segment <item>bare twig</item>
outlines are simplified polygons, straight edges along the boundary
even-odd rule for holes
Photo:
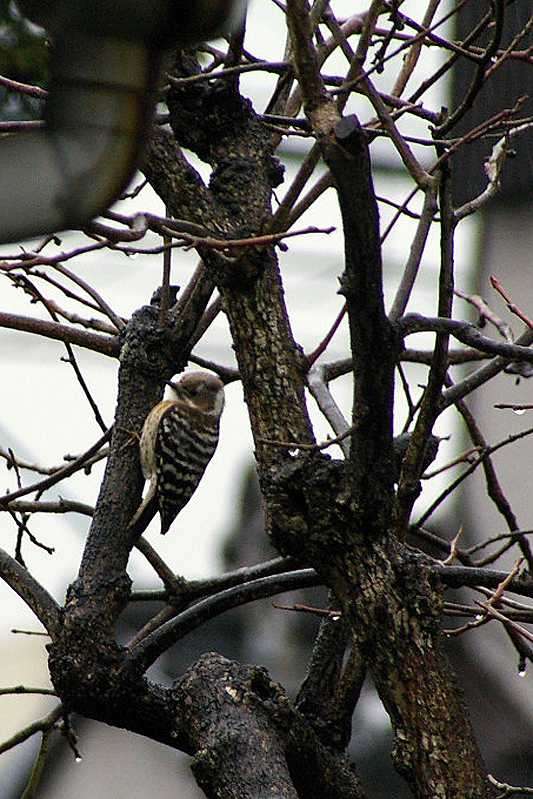
[[[503,792],[497,796],[496,799],[509,799],[507,798],[519,794],[533,796],[533,787],[515,786],[497,780],[489,773],[488,778],[492,785]]]
[[[60,497],[57,502],[53,502],[37,501],[33,502],[29,501],[15,501],[9,504],[10,509],[16,512],[31,513],[64,513],[73,512],[88,516],[92,516],[94,512],[94,508],[84,503],[71,500],[66,500]]]
[[[0,85],[11,91],[40,99],[45,99],[48,95],[47,91],[36,85],[32,85],[20,82],[9,78],[3,75],[0,75]]]
[[[315,444],[290,441],[282,441],[275,439],[259,438],[260,443],[265,444],[269,446],[280,447],[283,449],[308,451],[310,452],[317,451],[321,451],[328,448],[332,445],[342,443],[343,440],[353,432],[353,426],[348,428],[345,432],[331,439]]]
[[[339,327],[347,311],[346,304],[344,304],[327,334],[316,348],[309,354],[305,356],[309,367],[312,367],[318,359],[325,351]]]
[[[487,321],[493,324],[504,339],[510,343],[514,343],[514,337],[510,326],[496,315],[481,296],[477,295],[468,295],[458,289],[454,290],[455,295],[463,299],[474,307],[479,313],[480,319],[483,324]]]
[[[504,300],[509,310],[524,322],[528,328],[533,329],[533,321],[511,300],[510,296],[502,284],[495,275],[490,275],[490,282],[492,286],[500,295]]]
[[[516,622],[512,620],[487,603],[478,602],[477,604],[488,613],[487,614],[494,617],[513,629],[523,637],[530,642],[533,642],[533,634]]]
[[[30,694],[47,695],[58,696],[55,690],[51,688],[45,688],[33,687],[22,685],[0,688],[0,695]]]
[[[184,587],[184,579],[176,576],[145,538],[140,537],[135,544],[136,548],[143,554],[163,583],[167,592],[170,596],[174,595],[179,596],[182,594]]]
[[[422,47],[425,42],[424,38],[418,38],[409,49],[403,63],[399,74],[395,81],[391,94],[399,96],[402,94],[417,65]],[[428,29],[431,25],[434,16],[440,4],[440,0],[430,0],[421,23],[421,29]]]
[[[77,380],[92,410],[98,425],[103,432],[107,431],[107,426],[104,422],[96,402],[91,393],[77,361],[73,348],[69,342],[65,342],[65,348],[68,356],[65,360],[71,365],[75,374]],[[58,322],[58,315],[47,298],[46,299],[26,275],[20,275],[18,276],[8,275],[15,282],[20,282],[24,291],[26,291],[32,297],[33,301],[38,301],[45,307],[54,322]]]
[[[172,251],[169,246],[171,243],[171,238],[167,233],[163,233],[163,243],[166,247],[163,252],[163,274],[161,288],[161,297],[159,313],[159,321],[160,327],[165,328],[167,321],[167,317],[170,301],[170,296],[169,292],[171,268],[172,256]],[[168,209],[166,209],[166,215],[169,215]]]
[[[431,185],[425,189],[424,202],[418,226],[412,242],[408,259],[389,314],[389,319],[394,322],[398,320],[405,311],[419,270],[429,232],[437,210],[436,201],[437,192],[435,186]]]
[[[457,487],[461,483],[481,465],[488,456],[497,451],[503,447],[513,443],[518,440],[533,434],[533,428],[529,428],[516,434],[510,435],[501,441],[481,452],[478,460],[468,467],[445,489],[441,493],[432,503],[429,508],[425,511],[415,524],[416,527],[422,527],[425,522],[442,503]]]
[[[295,612],[299,612],[332,619],[334,622],[342,617],[342,611],[333,609],[321,608],[310,606],[300,603],[296,603],[292,605],[285,605],[273,602],[272,605],[275,609],[285,610]]]
[[[455,219],[459,220],[471,214],[476,212],[499,192],[501,176],[510,151],[509,140],[524,131],[531,129],[531,122],[524,125],[519,125],[509,131],[495,144],[487,161],[484,166],[484,170],[488,180],[487,186],[478,196],[467,202],[462,206],[455,210]]]
[[[497,341],[482,335],[476,326],[467,322],[441,317],[425,317],[419,314],[407,314],[398,322],[401,332],[409,334],[416,332],[429,331],[448,334],[460,341],[490,354],[502,356],[508,360],[533,362],[533,349],[523,345],[518,338],[514,344]]]
[[[497,409],[510,409],[516,412],[522,412],[533,409],[533,404],[509,403],[496,403],[492,406]]]
[[[492,31],[492,37],[483,54],[480,58],[473,78],[469,87],[466,92],[464,97],[459,105],[443,124],[436,128],[436,135],[441,137],[454,127],[456,123],[460,120],[472,105],[486,79],[486,69],[497,52],[500,44],[503,29],[504,13],[504,4],[503,0],[495,0],[491,5],[491,15],[493,14],[494,25]]]
[[[48,477],[31,485],[0,497],[0,508],[9,506],[14,500],[31,493],[36,492],[42,492],[84,467],[90,459],[110,438],[112,430],[110,429],[99,438],[95,444],[71,463],[58,470]]]
[[[30,724],[16,733],[12,737],[0,744],[0,754],[1,754],[13,748],[39,732],[43,732],[48,730],[54,726],[64,713],[63,705],[59,704],[56,708],[43,718]]]
[[[499,373],[504,370],[509,361],[509,357],[513,360],[518,360],[512,355],[508,357],[497,357],[492,359],[490,363],[486,364],[467,376],[464,380],[458,382],[453,386],[443,392],[441,403],[442,410],[464,397],[490,380]],[[533,330],[527,328],[521,336],[516,339],[515,344],[523,348],[527,347],[533,343]]]
[[[342,437],[339,441],[344,455],[348,459],[350,451],[350,440],[345,435],[351,428],[341,412],[328,388],[327,384],[325,367],[315,365],[308,373],[307,377],[309,390],[319,407],[321,411],[330,424],[336,435]]]
[[[439,332],[435,338],[434,356],[431,363],[427,384],[422,400],[416,423],[405,455],[403,459],[397,493],[396,510],[396,522],[398,534],[403,536],[407,529],[410,515],[415,501],[421,489],[419,481],[423,468],[423,462],[426,445],[440,411],[439,405],[448,367],[447,357],[449,344],[449,332]],[[441,174],[439,193],[441,216],[441,261],[439,274],[438,312],[440,317],[448,319],[451,315],[453,299],[454,277],[454,225],[451,198],[451,184],[449,175],[445,167]]]

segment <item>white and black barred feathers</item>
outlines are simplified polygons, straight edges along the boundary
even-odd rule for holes
[[[149,504],[156,501],[161,520],[161,533],[165,534],[176,517],[193,495],[218,444],[220,418],[224,403],[224,392],[222,380],[207,372],[192,372],[184,375],[177,383],[169,382],[165,398],[152,409],[144,423],[140,444],[141,465],[144,477],[151,482],[146,496],[129,525],[135,526]]]
[[[158,506],[161,519],[161,534],[166,533],[174,519],[193,495],[218,444],[219,430],[219,419],[212,414],[207,414],[176,401],[166,412],[160,421],[155,450]]]

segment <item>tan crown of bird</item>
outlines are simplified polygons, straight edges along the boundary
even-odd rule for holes
[[[140,460],[144,478],[150,482],[148,492],[129,525],[135,526],[149,504],[156,501],[161,521],[161,533],[165,534],[178,514],[193,495],[218,444],[220,419],[224,404],[224,387],[222,381],[213,374],[199,371],[184,374],[177,382],[168,381],[163,400],[152,409],[145,420],[140,441]]]

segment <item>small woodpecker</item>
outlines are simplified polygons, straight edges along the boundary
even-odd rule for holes
[[[193,495],[218,444],[220,419],[224,404],[224,386],[219,378],[207,372],[192,372],[184,374],[178,382],[168,381],[163,400],[149,412],[144,424],[140,441],[140,460],[144,478],[150,482],[148,491],[129,526],[135,526],[148,504],[156,500],[161,520],[161,533],[165,534],[178,514]]]

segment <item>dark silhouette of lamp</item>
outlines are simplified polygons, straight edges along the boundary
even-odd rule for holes
[[[190,45],[227,30],[241,3],[237,0],[106,0],[19,0],[18,4],[23,14],[47,30],[53,40],[50,89],[45,108],[45,127],[41,131],[13,135],[0,142],[0,241],[9,242],[70,228],[81,228],[110,205],[125,188],[137,167],[155,104],[155,94],[163,57],[170,47]]]

